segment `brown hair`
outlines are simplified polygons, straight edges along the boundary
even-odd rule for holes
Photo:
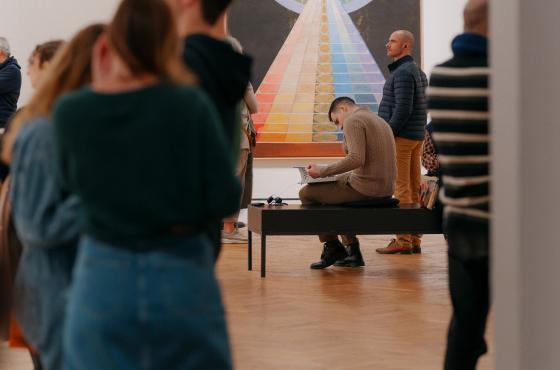
[[[192,83],[193,79],[184,66],[180,58],[180,42],[176,27],[175,20],[171,10],[165,2],[160,0],[123,0],[120,5],[107,31],[109,43],[135,77],[145,74],[151,74],[165,81],[180,83]]]
[[[14,141],[21,128],[32,118],[49,115],[57,98],[64,94],[91,82],[91,68],[92,50],[96,41],[105,30],[105,26],[101,24],[95,24],[85,28],[75,35],[71,41],[64,45],[54,59],[45,79],[30,101],[13,120],[3,140],[2,153],[2,159],[9,164]]]
[[[218,21],[221,15],[225,12],[232,2],[232,0],[202,0],[201,5],[203,18],[208,24],[213,25]]]
[[[52,41],[46,42],[42,44],[37,45],[31,55],[30,60],[30,65],[33,60],[37,55],[39,63],[40,68],[44,63],[52,60],[56,53],[65,42],[61,40],[54,40]]]

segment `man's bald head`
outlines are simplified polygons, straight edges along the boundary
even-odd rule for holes
[[[415,38],[413,34],[409,31],[405,30],[399,30],[392,33],[386,46],[387,50],[387,55],[392,58],[396,60],[401,58],[407,55],[411,55],[413,51],[415,42]]]
[[[469,0],[465,7],[464,12],[464,28],[465,32],[480,34],[484,36],[488,36],[488,10],[489,6],[488,4],[488,0]]]
[[[405,30],[399,30],[395,32],[397,35],[401,40],[403,42],[408,44],[411,50],[414,48],[415,40],[415,38],[411,31]]]

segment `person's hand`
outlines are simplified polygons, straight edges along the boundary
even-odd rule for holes
[[[315,164],[309,164],[306,169],[308,175],[315,179],[320,177],[320,167]]]

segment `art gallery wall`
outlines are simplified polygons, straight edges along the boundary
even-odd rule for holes
[[[463,24],[462,19],[462,13],[466,0],[422,0],[422,17],[423,67],[427,74],[436,65],[447,59],[451,56],[450,43],[454,36],[461,32]],[[315,159],[258,159],[255,164],[254,177],[254,198],[265,198],[272,194],[287,198],[297,198],[300,185],[297,184],[299,177],[297,170],[290,168],[296,165],[304,165],[311,161],[317,163],[332,163],[333,159],[319,158]]]
[[[94,1],[60,0],[39,1],[33,0],[0,0],[2,19],[0,23],[0,35],[7,37],[12,45],[13,53],[19,60],[26,74],[27,58],[36,44],[42,41],[57,38],[67,39],[80,28],[93,22],[107,21],[115,10],[118,0],[98,0]],[[422,0],[423,58],[424,69],[428,72],[434,65],[450,56],[449,43],[454,35],[460,32],[462,26],[461,15],[465,0]],[[274,193],[284,197],[296,197],[299,188],[297,184],[298,176],[295,170],[291,169],[293,165],[307,163],[308,159],[270,160],[258,160],[255,165],[255,198],[262,198]],[[29,98],[31,90],[27,77],[25,78],[20,103],[24,104]],[[329,161],[320,158],[318,162],[325,163]]]
[[[79,0],[0,0],[0,36],[7,37],[11,45],[12,53],[18,60],[22,68],[22,74],[27,74],[27,59],[37,44],[51,39],[68,39],[81,28],[95,22],[106,22],[110,19],[118,4],[119,0],[97,0],[93,1]],[[20,102],[20,106],[27,102],[32,91],[28,78],[24,78]]]

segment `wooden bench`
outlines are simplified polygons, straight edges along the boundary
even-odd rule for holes
[[[412,205],[403,205],[387,208],[331,206],[309,206],[295,205],[273,206],[248,206],[248,269],[252,271],[252,233],[261,234],[261,277],[266,277],[266,236],[297,235],[339,234],[372,235],[409,234],[442,234],[442,222],[438,212]]]

